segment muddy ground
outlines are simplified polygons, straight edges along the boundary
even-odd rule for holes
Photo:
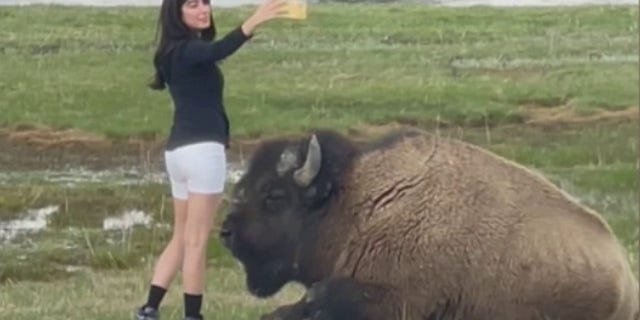
[[[37,170],[61,170],[78,167],[82,167],[88,170],[104,170],[119,167],[134,167],[156,172],[164,170],[163,155],[165,142],[163,138],[153,140],[147,139],[110,139],[96,134],[71,130],[54,130],[46,127],[21,126],[0,129],[0,172],[15,172]],[[524,115],[522,122],[501,127],[504,130],[516,129],[517,131],[542,130],[560,130],[571,127],[587,128],[592,123],[638,121],[639,107],[632,107],[617,111],[601,111],[584,115],[575,113],[572,108],[565,106],[556,107],[529,108]],[[428,130],[440,130],[445,134],[454,136],[459,127],[445,123],[432,124],[404,123],[391,123],[377,126],[365,126],[350,130],[346,133],[352,138],[362,143],[399,127],[415,126]],[[264,136],[256,139],[232,139],[231,148],[228,152],[229,161],[237,163],[248,159],[257,144],[271,136]],[[483,130],[487,128],[465,128],[465,130]]]
[[[111,139],[98,135],[76,130],[55,130],[46,128],[26,127],[0,128],[0,171],[62,170],[80,166],[89,170],[104,170],[119,167],[131,167],[144,168],[153,171],[164,170],[163,155],[165,144],[165,139]],[[262,141],[274,137],[266,135],[256,139],[232,139],[231,147],[228,151],[229,162],[242,162],[247,160],[257,145]],[[394,123],[380,126],[373,126],[350,130],[347,134],[354,139],[362,142],[386,132],[407,125]]]
[[[3,226],[5,240],[15,232],[15,238],[5,243],[0,253],[0,261],[12,261],[0,269],[0,283],[24,280],[50,280],[73,275],[67,268],[89,267],[107,269],[133,268],[148,262],[139,256],[143,254],[159,253],[165,240],[170,236],[168,225],[171,221],[170,194],[164,179],[164,139],[151,140],[137,139],[111,139],[95,134],[73,130],[56,130],[43,127],[22,126],[0,129],[0,244],[3,245]],[[591,141],[577,140],[568,137],[573,134],[580,136],[590,130],[597,130],[587,135],[603,143],[595,134],[611,129],[626,136],[612,135],[613,139],[623,138],[622,146],[607,150],[621,150],[630,138],[628,129],[638,125],[638,107],[621,110],[578,115],[569,107],[529,108],[521,122],[497,127],[460,127],[446,123],[432,124],[411,124],[433,132],[437,131],[443,136],[454,137],[509,153],[523,143],[535,149],[542,144],[561,145],[557,152],[562,153],[562,146],[577,141],[590,145]],[[608,216],[617,233],[629,248],[635,252],[637,228],[634,221],[636,204],[622,179],[619,185],[606,179],[618,179],[614,173],[594,179],[616,189],[604,194],[605,187],[587,188],[578,193],[568,179],[569,190],[583,196],[585,201],[604,212],[618,212],[622,214]],[[248,159],[259,142],[272,137],[265,136],[257,139],[232,139],[228,160],[236,165]],[[382,125],[360,127],[345,132],[352,138],[362,142],[409,124],[390,123]],[[234,265],[218,242],[214,242],[211,251],[212,259],[224,264]],[[115,171],[114,176],[102,177],[97,171]],[[544,153],[556,152],[543,145],[539,151]],[[37,213],[50,214],[43,218],[31,217]],[[134,224],[145,227],[132,232]],[[627,153],[621,158],[630,161]]]

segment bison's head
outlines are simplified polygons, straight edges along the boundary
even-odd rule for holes
[[[234,188],[229,212],[223,223],[220,235],[224,244],[243,265],[247,276],[247,286],[254,295],[262,297],[269,296],[277,292],[289,281],[296,280],[299,275],[305,249],[311,248],[319,222],[323,219],[335,195],[339,192],[340,176],[355,148],[339,135],[320,132],[307,139],[295,140],[275,140],[265,143],[256,150],[246,172]]]

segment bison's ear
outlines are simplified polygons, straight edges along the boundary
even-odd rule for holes
[[[304,202],[306,206],[310,209],[314,210],[324,206],[326,203],[329,197],[333,192],[333,185],[330,181],[325,183],[317,183],[312,187],[307,190],[304,194]]]
[[[287,147],[280,156],[280,159],[276,167],[276,169],[278,176],[282,177],[285,173],[294,168],[297,167],[298,163],[297,149],[291,147]]]
[[[321,148],[319,143],[315,134],[311,138],[309,143],[307,152],[306,156],[306,160],[303,166],[294,172],[294,179],[297,184],[302,187],[308,187],[312,181],[316,176],[320,170],[322,157]]]

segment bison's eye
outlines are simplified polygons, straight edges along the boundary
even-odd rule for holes
[[[265,206],[268,211],[277,211],[282,209],[286,203],[287,195],[286,190],[277,188],[276,189],[272,189],[268,191],[264,201]]]

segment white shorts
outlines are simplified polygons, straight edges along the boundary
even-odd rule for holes
[[[171,186],[172,195],[174,198],[186,200],[189,193],[215,194],[222,193],[224,189],[226,177],[226,156],[224,144],[213,142],[201,142],[180,147],[170,151],[165,151],[165,162]]]

